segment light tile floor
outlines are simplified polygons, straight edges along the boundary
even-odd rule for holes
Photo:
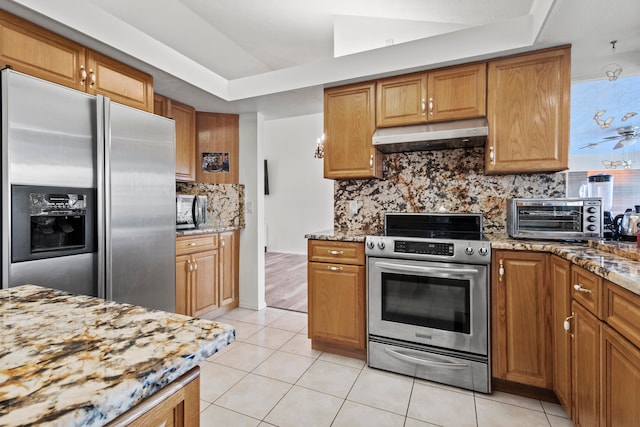
[[[236,329],[236,341],[201,364],[201,392],[200,419],[202,427],[217,426],[280,426],[387,427],[464,426],[485,427],[518,426],[570,427],[571,423],[561,406],[496,391],[490,395],[482,394],[369,368],[364,361],[353,359],[313,350],[307,337],[307,314],[269,308],[258,311],[238,308],[215,320],[233,325]]]

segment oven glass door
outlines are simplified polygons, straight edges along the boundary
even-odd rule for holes
[[[378,336],[483,355],[488,355],[488,267],[484,265],[469,265],[369,257],[368,262],[368,294],[369,334]]]

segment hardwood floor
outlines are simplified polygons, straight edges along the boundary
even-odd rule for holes
[[[271,252],[265,253],[265,297],[267,306],[277,308],[302,312],[306,313],[308,311],[307,300],[307,256],[305,255]]]

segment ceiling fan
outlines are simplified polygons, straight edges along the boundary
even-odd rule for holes
[[[602,143],[617,140],[619,140],[613,148],[614,149],[619,149],[623,147],[635,144],[640,136],[640,127],[636,126],[624,126],[616,129],[618,135],[603,138],[603,140],[585,145],[580,149],[587,148],[595,148]]]

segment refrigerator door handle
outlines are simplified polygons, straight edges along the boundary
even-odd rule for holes
[[[103,144],[98,150],[98,155],[102,154],[102,161],[99,160],[97,170],[99,179],[103,179],[103,185],[98,186],[99,192],[102,188],[102,196],[98,199],[103,203],[103,208],[98,210],[103,214],[103,220],[99,222],[99,230],[102,226],[102,240],[99,233],[99,246],[102,250],[102,257],[99,250],[99,257],[98,264],[102,263],[103,267],[99,275],[99,281],[102,280],[102,287],[104,290],[104,297],[108,300],[113,300],[112,265],[112,252],[111,213],[112,209],[111,202],[111,129],[109,125],[111,121],[110,100],[98,94],[97,99],[98,105],[102,107],[103,113],[99,119],[102,118],[104,131],[103,138],[99,138],[99,143]]]
[[[96,205],[97,209],[96,215],[97,225],[97,296],[101,298],[107,298],[105,281],[106,277],[105,254],[105,167],[105,112],[104,97],[99,94],[96,98],[96,119],[97,123],[96,144],[96,167],[97,201]]]

